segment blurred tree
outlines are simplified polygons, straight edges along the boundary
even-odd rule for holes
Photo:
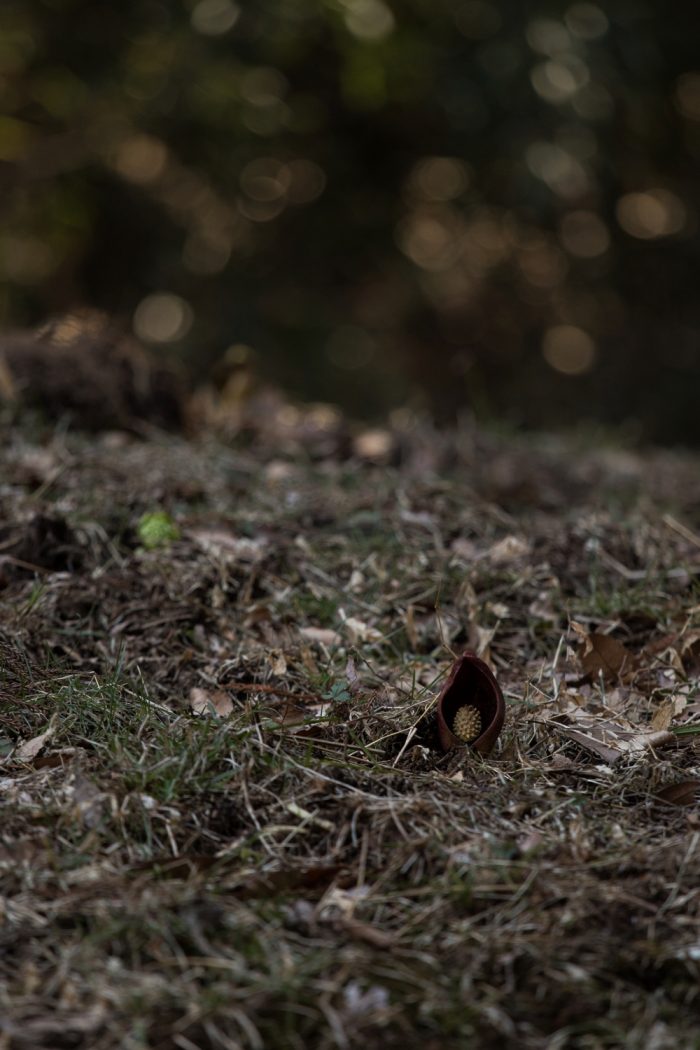
[[[239,5],[232,0],[131,0],[99,5],[89,0],[4,0],[0,13],[0,208],[0,308],[5,325],[30,323],[79,304],[95,305],[129,318],[139,338],[182,355],[201,374],[233,344],[254,347],[267,373],[307,397],[338,399],[367,416],[410,398],[448,415],[468,404],[533,424],[568,421],[574,416],[639,420],[650,438],[697,440],[695,394],[700,378],[700,306],[695,290],[700,97],[695,10],[675,19],[658,1],[622,0],[611,10],[587,2],[518,4],[513,0],[271,0]]]

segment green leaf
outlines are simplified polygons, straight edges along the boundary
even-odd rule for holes
[[[142,545],[148,550],[169,545],[180,537],[180,531],[178,527],[168,514],[163,511],[157,511],[144,514],[139,521],[137,529],[139,539]]]

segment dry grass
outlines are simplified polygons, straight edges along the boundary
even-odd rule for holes
[[[562,442],[517,443],[469,432],[442,438],[423,432],[401,436],[393,467],[366,461],[317,431],[280,446],[279,435],[249,434],[245,447],[107,435],[97,438],[6,428],[0,466],[0,755],[0,1048],[255,1050],[372,1047],[655,1048],[697,1046],[700,1008],[700,810],[664,804],[656,796],[666,785],[700,776],[699,736],[691,732],[606,762],[566,734],[576,710],[644,728],[668,699],[680,700],[673,725],[697,725],[700,485],[697,459],[654,452],[642,457]],[[438,684],[455,653],[468,646],[486,653],[505,690],[509,715],[498,749],[485,761],[466,749],[445,756],[436,750],[431,711]],[[617,637],[638,660],[626,681],[583,681],[570,621]],[[145,551],[143,516],[162,510],[180,535]],[[192,713],[191,689],[203,690],[204,714]]]

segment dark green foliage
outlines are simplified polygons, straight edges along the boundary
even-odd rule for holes
[[[640,419],[648,436],[693,439],[700,317],[694,285],[700,102],[695,11],[674,17],[662,3],[633,0],[610,10],[587,3],[524,5],[508,0],[298,0],[236,5],[228,0],[154,0],[99,4],[86,0],[5,0],[0,11],[0,177],[4,204],[0,256],[0,309],[9,324],[28,323],[79,304],[96,305],[135,321],[137,332],[179,352],[199,375],[232,344],[253,347],[263,372],[308,397],[336,398],[364,416],[412,397],[450,414],[467,405],[483,413],[507,409],[516,420],[562,422],[576,414],[609,420]]]

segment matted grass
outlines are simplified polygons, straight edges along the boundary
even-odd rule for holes
[[[393,467],[314,441],[282,445],[260,432],[241,447],[114,434],[95,437],[6,428],[0,462],[0,887],[0,1048],[208,1048],[495,1047],[700,1047],[700,808],[691,788],[679,806],[658,798],[670,785],[700,778],[698,675],[700,671],[700,473],[697,459],[662,452],[640,456],[573,443],[417,432],[400,439]],[[509,712],[498,748],[485,760],[467,749],[444,755],[437,749],[432,715],[436,693],[453,656],[468,646],[489,658],[505,692]],[[575,649],[582,631],[611,635],[635,658],[632,673],[590,680]],[[603,726],[623,721],[640,732],[645,745],[605,758],[568,733],[579,715]],[[142,522],[172,522],[160,544]],[[643,737],[666,704],[666,732]]]

